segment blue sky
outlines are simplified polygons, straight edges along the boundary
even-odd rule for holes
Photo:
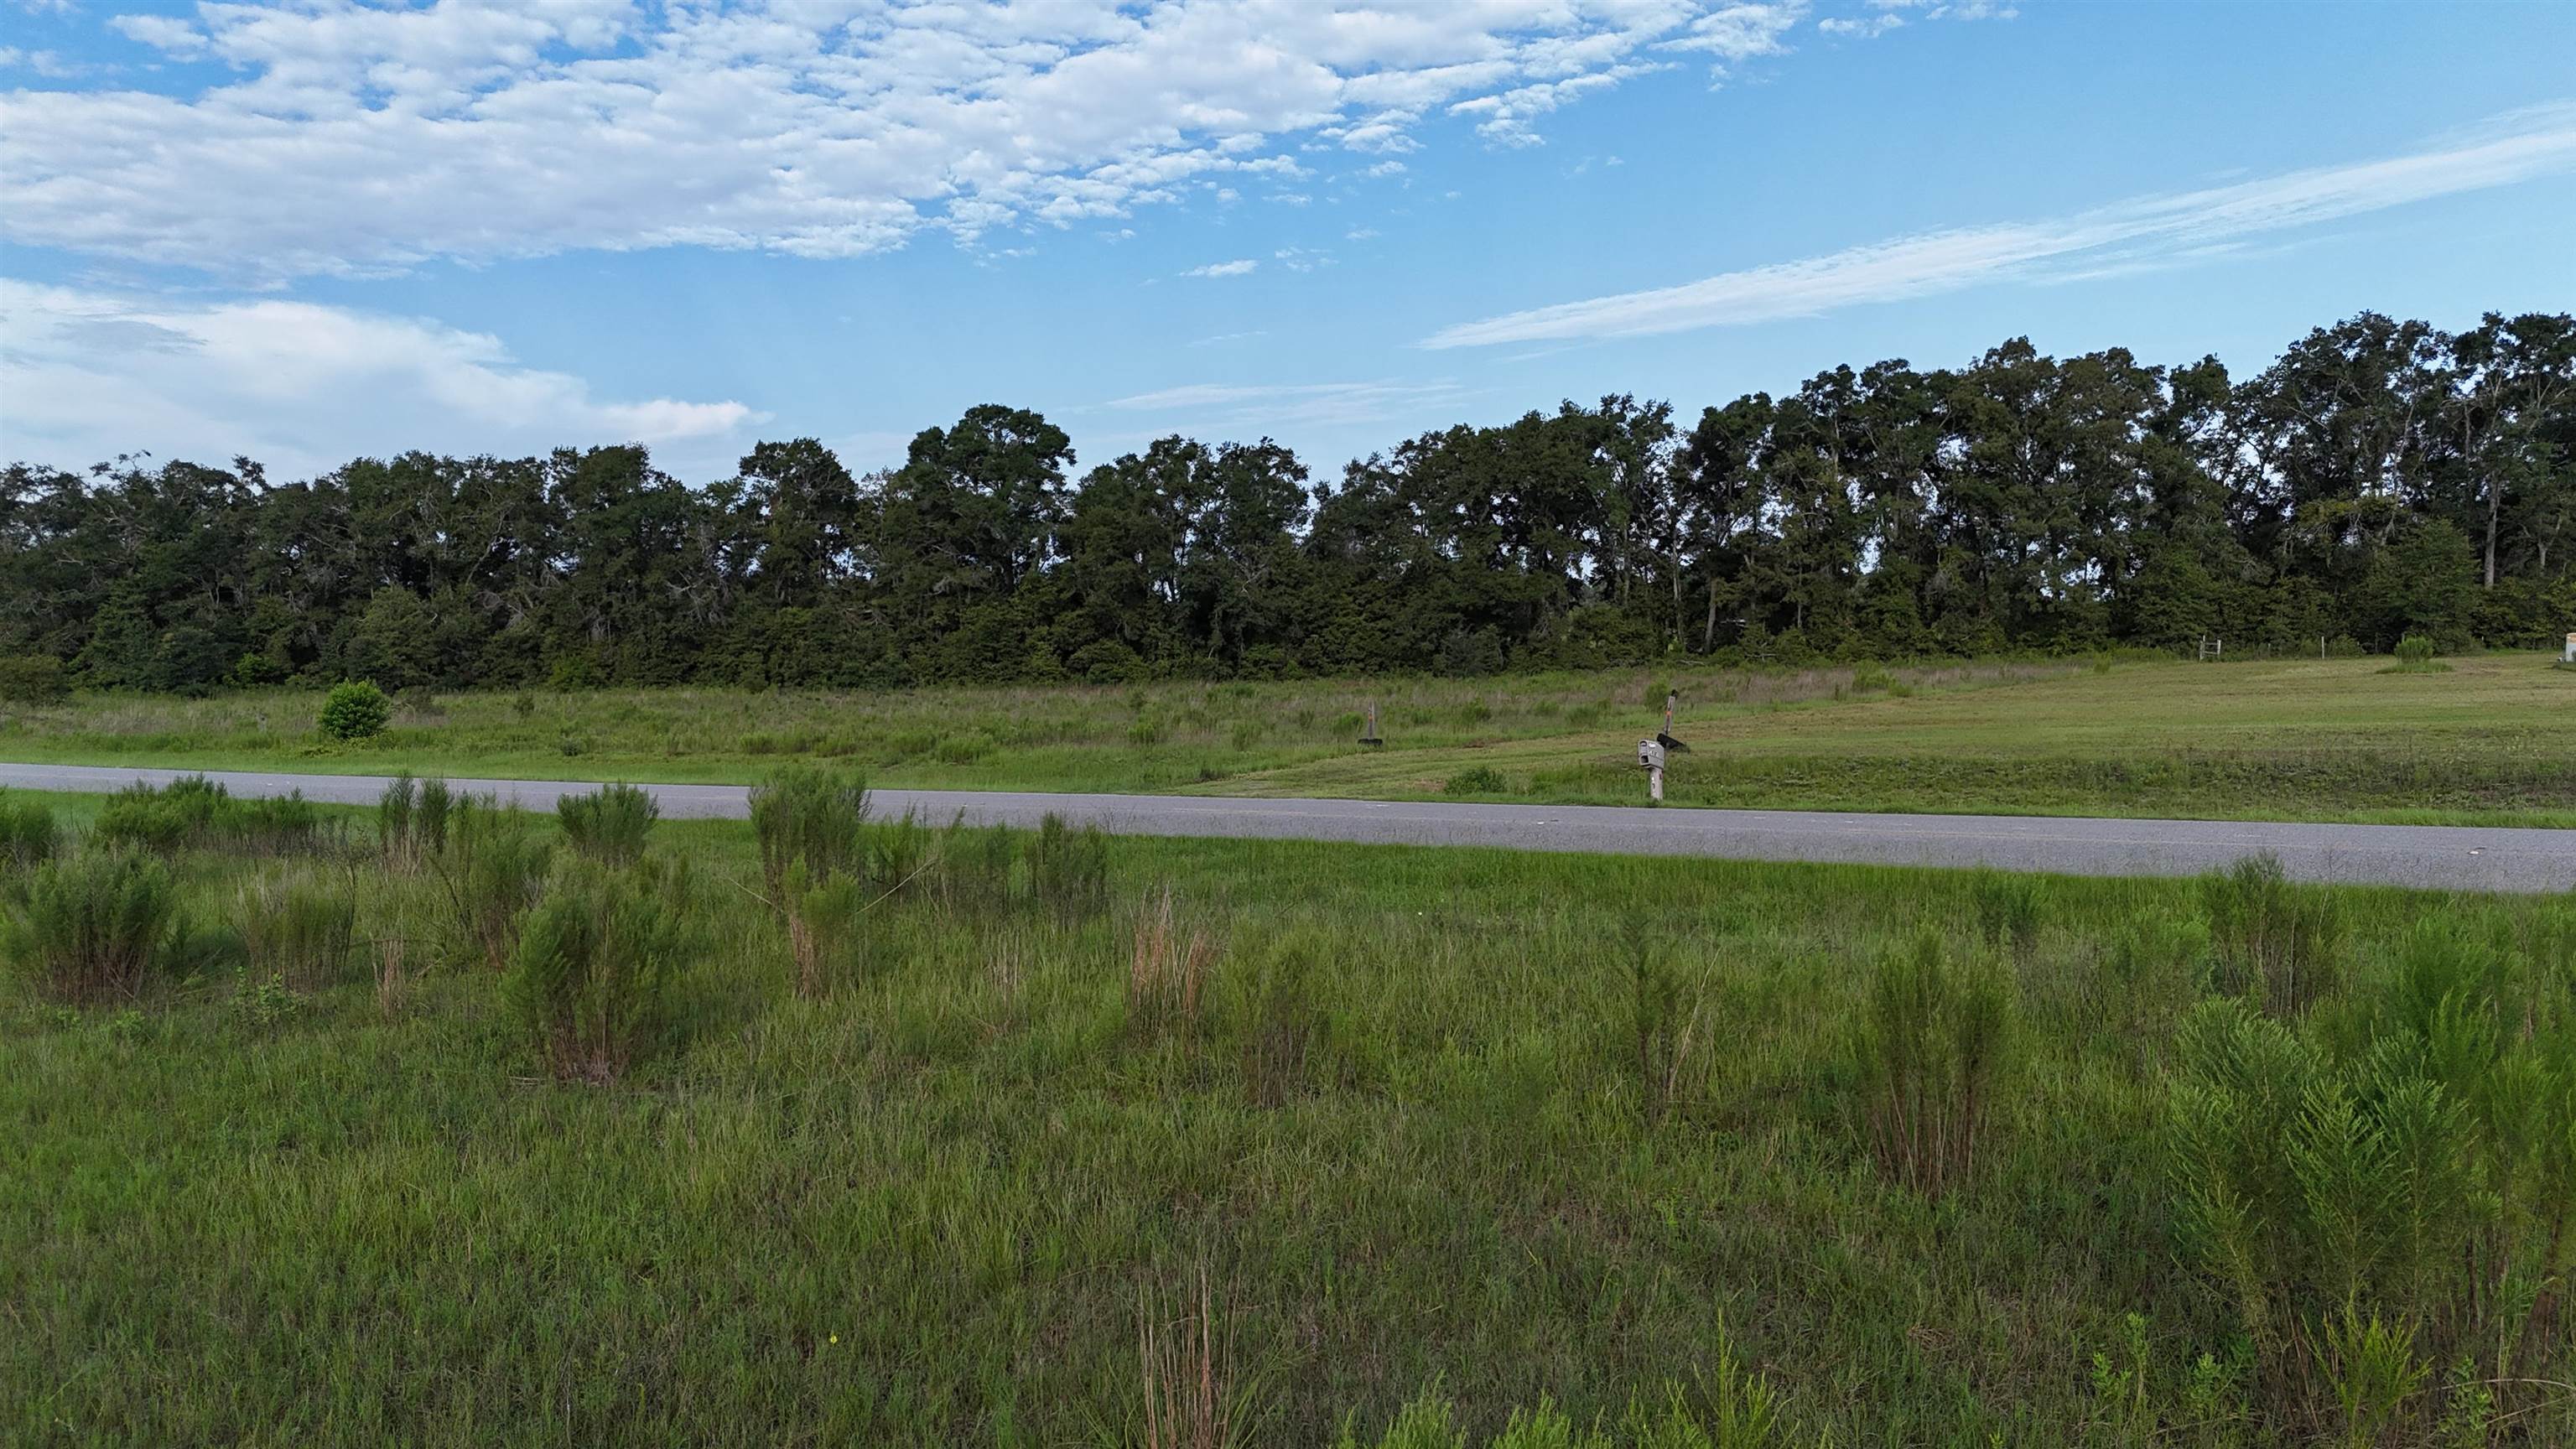
[[[2576,309],[2576,4],[2153,4],[1444,0],[1434,3],[801,0],[661,6],[599,0],[184,4],[0,0],[0,454],[73,467],[128,448],[212,460],[247,451],[286,477],[405,447],[510,453],[641,438],[681,477],[718,479],[755,438],[818,435],[860,468],[898,461],[907,436],[986,400],[1036,407],[1067,428],[1087,465],[1169,432],[1286,441],[1320,473],[1421,430],[1625,391],[1697,409],[1849,360],[1956,364],[2015,334],[2060,353],[2124,344],[2149,360],[2257,366],[2303,330],[2369,308],[2466,326],[2483,310]]]

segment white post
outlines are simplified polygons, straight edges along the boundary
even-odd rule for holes
[[[2576,664],[2576,632],[2571,632],[2566,636],[2564,653],[2562,662],[2570,664]]]
[[[1648,773],[1650,803],[1662,804],[1666,755],[1665,747],[1654,738],[1639,741],[1638,750],[1639,765]]]
[[[1655,804],[1662,804],[1664,796],[1664,768],[1660,763],[1650,767],[1649,776],[1650,801]]]

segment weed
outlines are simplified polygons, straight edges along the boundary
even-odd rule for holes
[[[750,791],[749,814],[771,902],[784,903],[790,869],[801,864],[810,883],[863,868],[867,846],[865,829],[869,814],[866,778],[859,773],[791,766],[775,773]]]
[[[1952,964],[1939,936],[1927,930],[1918,935],[1914,948],[1885,957],[1876,973],[1858,1046],[1869,1139],[1888,1177],[1930,1197],[1963,1184],[1973,1171],[2009,1035],[2011,1015],[2007,989],[1992,972]]]
[[[39,801],[12,798],[6,791],[0,791],[0,874],[29,869],[53,857],[59,841],[59,831],[51,808]]]
[[[1200,923],[1176,924],[1173,891],[1167,884],[1141,908],[1133,925],[1126,1002],[1130,1030],[1148,1039],[1176,1031],[1185,1035],[1197,1027],[1209,969],[1220,952],[1215,938]]]
[[[1296,933],[1261,952],[1250,975],[1244,1023],[1241,1032],[1241,1070],[1249,1101],[1258,1108],[1277,1108],[1307,1091],[1321,1058],[1329,1051],[1330,1019],[1319,1004],[1314,983],[1316,960],[1323,948],[1310,936]]]
[[[1037,902],[1066,915],[1080,916],[1094,914],[1107,904],[1108,840],[1095,825],[1075,832],[1061,817],[1051,812],[1044,816],[1039,830],[1026,841],[1030,894]]]
[[[157,788],[140,782],[114,794],[101,809],[92,827],[99,839],[169,853],[185,849],[214,848],[238,855],[276,855],[322,849],[337,838],[335,829],[326,825],[322,812],[297,791],[283,797],[244,799],[232,797],[223,785],[194,775]]]
[[[635,867],[612,870],[587,861],[571,862],[528,916],[503,987],[506,999],[552,1073],[560,1079],[606,1083],[672,1042],[680,1020],[678,993],[684,954],[692,948],[686,872],[650,859]]]
[[[1667,953],[1641,937],[1630,943],[1631,1024],[1641,1105],[1649,1125],[1663,1122],[1681,1093],[1698,1028],[1697,1014]]]
[[[642,857],[660,812],[656,799],[647,792],[631,784],[613,783],[589,794],[560,797],[556,815],[566,840],[585,858],[613,868],[632,866]]]
[[[2247,994],[2277,1016],[2295,1015],[2336,986],[2347,941],[2346,927],[2331,895],[2291,886],[2276,856],[2265,854],[2245,858],[2225,872],[2204,880],[2202,894],[2222,970],[2215,984],[2222,992]]]
[[[447,850],[439,861],[441,883],[447,899],[450,926],[462,954],[478,958],[494,973],[506,969],[517,952],[522,919],[543,894],[552,858],[552,845],[539,836],[527,814],[515,807],[503,808],[488,800],[461,800],[452,813]]]
[[[416,782],[407,771],[390,782],[380,796],[376,809],[379,844],[391,866],[399,872],[411,873],[437,857],[445,847],[449,819],[456,800],[445,780],[435,778]]]
[[[1987,868],[1974,872],[1970,881],[1970,897],[1979,933],[1990,949],[2007,953],[2026,966],[2035,953],[2044,916],[2043,884],[2032,876],[2006,873]]]
[[[6,923],[7,956],[16,968],[60,1000],[77,1003],[136,998],[154,976],[174,973],[181,935],[177,896],[170,870],[157,859],[129,848],[94,847],[39,864],[29,876]]]
[[[1508,783],[1497,770],[1486,766],[1476,766],[1448,777],[1443,787],[1444,793],[1452,795],[1493,795],[1509,793]]]
[[[356,905],[351,889],[308,877],[268,875],[248,883],[238,895],[234,917],[251,970],[269,974],[294,989],[308,991],[340,983],[348,971],[354,946]]]
[[[1233,1365],[1232,1333],[1220,1323],[1207,1271],[1203,1265],[1195,1273],[1195,1299],[1163,1300],[1149,1287],[1140,1290],[1138,1309],[1138,1354],[1144,1401],[1140,1442],[1143,1449],[1225,1449],[1251,1442],[1252,1414]]]

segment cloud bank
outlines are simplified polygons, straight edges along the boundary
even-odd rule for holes
[[[1922,297],[2005,279],[2051,279],[2078,272],[2107,273],[2221,250],[2246,239],[2440,197],[2576,172],[2576,103],[2563,103],[2502,116],[2464,135],[2394,158],[2298,171],[2198,191],[2148,196],[2051,220],[1995,224],[1911,235],[1809,258],[1734,271],[1680,286],[1612,295],[1514,312],[1439,330],[1421,344],[1436,349],[1545,341],[1634,337],[1817,315],[1844,307]]]
[[[114,16],[144,74],[180,89],[32,89],[0,95],[0,239],[255,279],[400,270],[440,258],[470,263],[569,250],[705,246],[839,258],[890,249],[929,229],[971,240],[996,227],[1076,223],[1178,198],[1188,187],[1295,179],[1300,149],[1403,153],[1426,117],[1456,115],[1504,145],[1532,142],[1538,117],[1647,69],[1773,55],[1804,3],[1709,4],[1699,0],[1171,0],[1145,7],[1118,0],[760,0],[644,6],[628,0],[439,0],[420,6],[333,0],[208,1],[188,16]]]

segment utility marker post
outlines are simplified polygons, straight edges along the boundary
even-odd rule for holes
[[[1650,802],[1659,805],[1663,802],[1666,753],[1664,746],[1656,740],[1649,739],[1638,742],[1638,764],[1647,772]]]

